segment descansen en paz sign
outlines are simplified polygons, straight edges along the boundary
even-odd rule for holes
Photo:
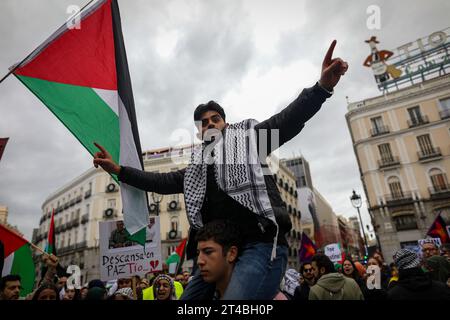
[[[160,231],[159,217],[152,217],[147,228],[147,235],[145,247],[135,243],[125,240],[120,229],[120,222],[114,221],[99,222],[100,240],[100,272],[101,280],[105,281],[122,278],[128,278],[134,275],[144,276],[147,272],[162,271]]]

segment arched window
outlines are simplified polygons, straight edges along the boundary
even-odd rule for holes
[[[444,191],[449,189],[448,187],[446,175],[440,169],[434,168],[429,171],[429,173],[433,188],[435,192]]]
[[[393,177],[389,177],[387,182],[393,199],[399,199],[403,198],[403,192],[400,181],[398,177],[392,176]]]

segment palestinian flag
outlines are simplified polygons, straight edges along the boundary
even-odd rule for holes
[[[442,243],[449,243],[450,241],[450,236],[447,232],[446,228],[446,224],[444,220],[439,213],[438,215],[433,223],[427,233],[427,235],[433,238],[440,238],[440,239]]]
[[[0,245],[3,249],[0,255],[3,265],[1,272],[2,277],[11,274],[20,276],[22,289],[19,296],[25,296],[33,291],[33,289],[35,278],[35,267],[32,256],[32,251],[29,242],[24,239],[13,231],[0,224],[0,241],[3,245]]]
[[[14,67],[13,73],[66,127],[92,155],[99,150],[93,144],[97,142],[108,150],[117,164],[143,169],[143,165],[132,90],[120,20],[120,16],[117,0],[98,0],[79,13],[79,27],[75,28],[71,25],[65,24],[22,62]],[[146,193],[121,182],[120,185],[126,229],[134,236],[134,241],[145,244],[145,228],[147,224],[148,210]],[[112,177],[117,181],[117,176]]]
[[[317,248],[313,242],[310,239],[303,231],[302,234],[301,245],[298,253],[299,261],[300,263],[305,262],[310,262],[313,256],[316,254]]]
[[[169,269],[169,274],[174,274],[178,273],[179,269],[179,268],[183,262],[184,258],[185,248],[187,240],[185,237],[177,247],[175,251],[166,259],[166,264],[168,265]]]

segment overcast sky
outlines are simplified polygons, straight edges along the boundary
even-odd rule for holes
[[[285,157],[302,154],[310,163],[314,185],[328,201],[336,213],[351,216],[357,214],[348,199],[353,188],[365,198],[345,118],[347,110],[346,95],[352,102],[379,95],[370,69],[363,67],[362,63],[371,50],[364,41],[374,35],[378,37],[380,49],[393,49],[449,26],[450,1],[446,0],[420,1],[377,1],[221,0],[184,1],[164,0],[119,0],[123,29],[135,99],[142,150],[177,144],[170,137],[175,128],[193,129],[192,114],[195,106],[213,99],[225,107],[228,122],[233,123],[250,117],[263,121],[287,105],[306,87],[312,86],[319,78],[322,59],[331,41],[337,39],[335,55],[349,62],[349,71],[335,89],[335,93],[297,137],[281,148],[281,155]],[[92,157],[36,97],[12,76],[0,85],[0,137],[10,137],[0,165],[0,205],[9,206],[9,223],[17,226],[30,239],[32,230],[38,226],[43,202],[47,196],[91,167]],[[43,41],[70,16],[67,12],[69,5],[83,6],[87,0],[0,0],[0,72],[5,75],[9,67],[22,59]],[[371,15],[366,12],[370,4],[380,7],[380,29],[370,30],[366,24]],[[370,223],[365,202],[362,209],[364,224]]]

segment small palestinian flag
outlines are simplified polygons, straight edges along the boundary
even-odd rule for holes
[[[185,237],[177,247],[175,251],[167,258],[166,263],[168,265],[170,274],[176,274],[179,270],[179,268],[183,262],[184,258],[185,248],[187,240]]]
[[[450,241],[450,237],[446,229],[446,224],[444,220],[439,213],[438,215],[433,223],[427,233],[427,235],[433,238],[440,238],[441,242],[444,243],[449,243]]]
[[[25,296],[33,291],[33,289],[35,278],[35,267],[32,256],[32,251],[29,242],[13,231],[0,224],[0,241],[4,247],[0,258],[3,258],[3,266],[1,272],[2,277],[8,275],[19,275],[21,278],[21,283],[22,289],[19,296]]]
[[[119,8],[116,0],[99,0],[80,12],[77,25],[66,23],[21,63],[13,67],[13,73],[66,127],[92,155],[98,151],[93,142],[99,143],[111,154],[115,162],[125,166],[143,169],[143,164],[130,77],[121,27]],[[120,187],[122,199],[125,226],[132,236],[134,241],[144,244],[148,214],[147,193],[121,182]],[[117,176],[112,177],[117,181]]]

